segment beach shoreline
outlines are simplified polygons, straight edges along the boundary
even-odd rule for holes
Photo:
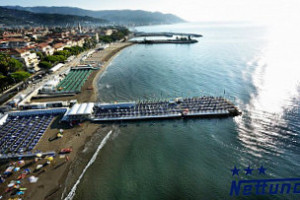
[[[92,84],[94,89],[93,92],[93,97],[92,95],[91,99],[94,103],[98,98],[99,93],[97,83],[102,74],[103,74],[111,63],[120,52],[124,49],[135,44],[131,43],[126,43],[126,45],[122,46],[121,46],[118,48],[113,52],[112,51],[112,55],[109,55],[108,58],[103,65],[102,69],[98,71],[96,75],[93,80],[93,82]]]
[[[60,116],[55,118],[55,119],[42,137],[36,148],[41,151],[46,151],[53,150],[57,152],[63,148],[72,147],[72,152],[68,155],[68,159],[56,157],[53,163],[46,167],[44,172],[38,175],[39,181],[33,184],[31,183],[25,182],[23,186],[27,188],[26,194],[23,197],[23,199],[33,200],[48,199],[46,200],[55,199],[64,199],[68,194],[92,156],[93,152],[89,152],[87,156],[84,152],[87,147],[85,146],[88,144],[97,136],[97,140],[102,141],[109,131],[108,128],[100,127],[100,124],[88,122],[84,122],[76,127],[71,127],[67,124],[60,123],[59,120],[62,117]],[[73,99],[77,99],[79,103],[84,102],[96,102],[98,97],[98,90],[97,83],[99,79],[116,56],[124,49],[132,45],[132,43],[115,43],[110,45],[107,49],[94,53],[95,57],[90,59],[98,59],[103,65],[101,69],[94,72],[83,87],[81,93],[71,98]],[[48,138],[53,137],[60,129],[64,129],[64,137],[49,143]],[[59,97],[55,99],[65,100]],[[43,99],[44,102],[50,99]],[[92,90],[86,89],[92,87]],[[95,151],[95,147],[91,148]],[[51,98],[52,101],[55,98]]]

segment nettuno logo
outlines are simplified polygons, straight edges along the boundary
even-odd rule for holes
[[[233,180],[231,183],[230,192],[230,196],[236,196],[259,195],[265,195],[288,194],[300,194],[300,178],[282,178],[280,179],[260,179],[238,180]],[[241,174],[245,174],[247,176],[254,174],[265,175],[267,169],[262,166],[257,169],[252,168],[249,166],[243,170],[238,168],[235,166],[231,171],[233,177],[240,177]]]

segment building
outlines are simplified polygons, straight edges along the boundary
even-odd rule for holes
[[[2,36],[4,39],[7,38],[23,38],[23,34],[22,33],[14,32],[10,32],[7,31],[3,32]]]
[[[39,62],[39,58],[36,53],[32,53],[28,50],[24,49],[10,49],[9,52],[10,56],[18,60],[24,64],[27,68],[28,71],[33,71],[31,72],[37,71],[39,70],[38,66]]]
[[[46,55],[53,55],[54,51],[54,48],[52,47],[47,43],[39,43],[38,45],[37,43],[35,50],[39,52],[44,53]]]
[[[114,29],[108,29],[106,30],[105,31],[105,35],[107,36],[111,36],[114,31]]]
[[[56,87],[60,81],[60,79],[56,76],[55,76],[51,79],[53,80],[50,80],[44,84],[42,88],[40,89],[40,93],[47,93],[56,92]]]
[[[78,25],[78,31],[81,35],[82,31],[82,28],[79,22]]]
[[[66,112],[62,120],[63,121],[83,121],[91,118],[94,111],[94,103],[83,103],[81,104],[77,104],[73,105],[73,107]]]
[[[50,69],[51,74],[52,73],[58,70],[65,65],[62,63],[60,63],[56,65]]]
[[[78,38],[74,40],[76,45],[74,46],[78,45],[77,46],[83,47],[84,43],[85,43],[85,39],[83,38]]]
[[[29,42],[23,39],[13,38],[12,39],[2,40],[0,43],[0,48],[4,49],[7,48],[24,48],[30,46],[30,42]]]
[[[57,43],[53,45],[53,47],[55,51],[61,51],[62,50],[67,46],[63,43]]]

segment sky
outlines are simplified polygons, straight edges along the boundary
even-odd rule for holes
[[[138,9],[150,11],[159,11],[165,13],[171,13],[189,21],[266,21],[285,20],[299,18],[300,0],[0,0],[0,5],[39,6],[69,6],[82,8],[92,10],[101,10],[130,9],[134,10]]]

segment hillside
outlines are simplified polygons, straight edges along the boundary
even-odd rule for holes
[[[57,25],[76,24],[79,22],[83,24],[97,24],[107,22],[107,21],[102,19],[89,17],[87,16],[66,15],[56,14],[48,14],[36,13],[20,10],[4,8],[5,7],[0,7],[0,24],[8,25],[12,26],[13,25]]]
[[[24,10],[36,13],[60,14],[65,14],[83,16],[90,16],[90,17],[106,19],[111,22],[119,24],[124,24],[129,25],[127,24],[139,25],[162,24],[168,24],[184,22],[186,21],[172,14],[165,14],[158,12],[151,12],[139,10],[112,10],[94,11],[88,10],[72,7],[29,7],[11,6],[7,6],[7,8],[11,8],[20,10]]]

